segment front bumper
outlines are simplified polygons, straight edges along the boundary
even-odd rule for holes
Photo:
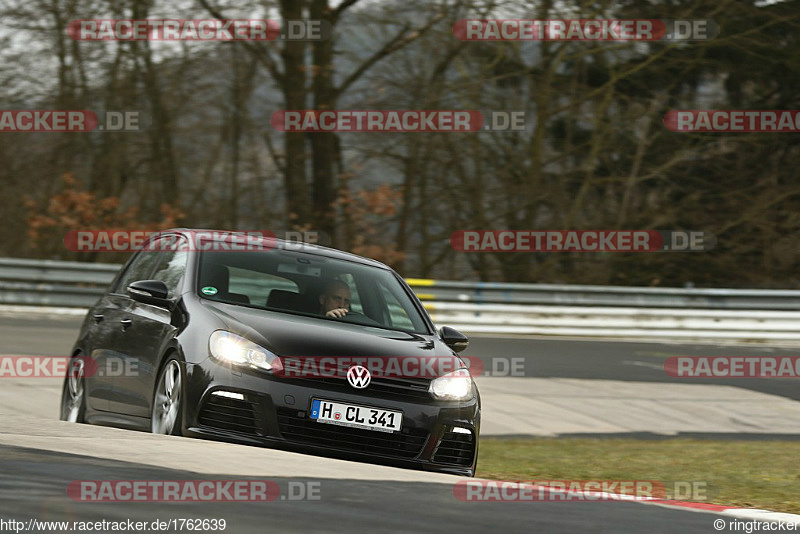
[[[423,391],[377,382],[362,391],[350,388],[344,380],[308,378],[304,379],[277,378],[264,373],[227,367],[209,359],[199,364],[187,364],[187,400],[184,417],[184,435],[293,450],[321,455],[470,476],[474,475],[477,460],[480,419],[480,400],[478,395],[468,402],[448,402],[436,401]],[[402,411],[403,417],[402,430],[393,434],[320,423],[310,419],[308,415],[313,398]]]

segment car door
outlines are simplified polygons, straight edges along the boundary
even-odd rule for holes
[[[98,303],[91,311],[90,330],[86,343],[89,354],[95,361],[94,375],[87,381],[87,397],[90,408],[105,411],[113,411],[110,404],[115,397],[116,384],[115,386],[116,372],[124,360],[121,334],[125,333],[125,310],[129,300],[125,294],[127,286],[133,281],[148,277],[155,267],[158,258],[155,252],[140,251],[131,260],[124,269],[123,273],[115,285]]]
[[[150,417],[152,397],[157,378],[159,361],[166,344],[176,333],[177,328],[172,323],[172,314],[170,310],[157,306],[138,302],[126,296],[124,305],[121,309],[121,321],[125,324],[119,335],[119,348],[123,359],[122,366],[116,371],[118,375],[114,380],[115,388],[113,397],[108,404],[112,412],[139,417]],[[148,278],[163,281],[167,286],[169,291],[168,298],[172,299],[179,295],[188,256],[180,242],[176,245],[170,245],[169,250],[162,250],[156,242],[153,246],[159,256],[155,268]]]
[[[86,325],[86,334],[81,347],[85,352],[84,356],[88,356],[95,361],[95,365],[86,367],[87,376],[86,385],[86,397],[87,407],[92,410],[109,411],[109,400],[113,394],[113,384],[109,383],[104,373],[99,373],[100,366],[108,367],[109,358],[113,358],[114,350],[112,339],[119,320],[119,313],[114,301],[114,296],[108,293],[90,310]]]

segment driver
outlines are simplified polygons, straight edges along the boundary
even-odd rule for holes
[[[328,282],[319,297],[320,309],[320,314],[332,318],[343,318],[348,312],[350,307],[351,297],[351,292],[348,284],[340,280],[333,280]]]

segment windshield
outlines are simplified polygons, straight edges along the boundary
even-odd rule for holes
[[[391,271],[347,261],[296,251],[274,249],[269,251],[212,251],[202,253],[199,266],[197,293],[200,297],[230,304],[313,317],[328,321],[337,321],[421,334],[429,333],[424,320],[403,287]]]

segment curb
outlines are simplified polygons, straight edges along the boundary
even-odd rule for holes
[[[600,491],[565,490],[559,490],[558,494],[567,494],[573,496],[591,495],[593,501],[604,501],[631,502],[662,507],[676,510],[689,511],[719,515],[740,520],[787,524],[792,523],[796,527],[792,530],[797,530],[800,523],[800,515],[756,509],[700,502],[665,499],[654,497],[638,497],[630,495]],[[460,501],[458,486],[467,485],[472,481],[488,487],[488,483],[494,483],[496,490],[498,485],[538,490],[541,494],[543,490],[553,491],[550,486],[533,483],[477,478],[472,478],[467,481],[456,483],[453,489],[453,493]],[[729,523],[720,528],[715,527],[716,531],[731,527]]]
[[[727,505],[721,505],[706,503],[669,500],[654,500],[650,501],[636,501],[645,504],[660,506],[667,508],[717,514],[731,517],[736,519],[749,520],[755,520],[765,522],[794,523],[800,525],[800,515],[759,509],[734,507]]]

